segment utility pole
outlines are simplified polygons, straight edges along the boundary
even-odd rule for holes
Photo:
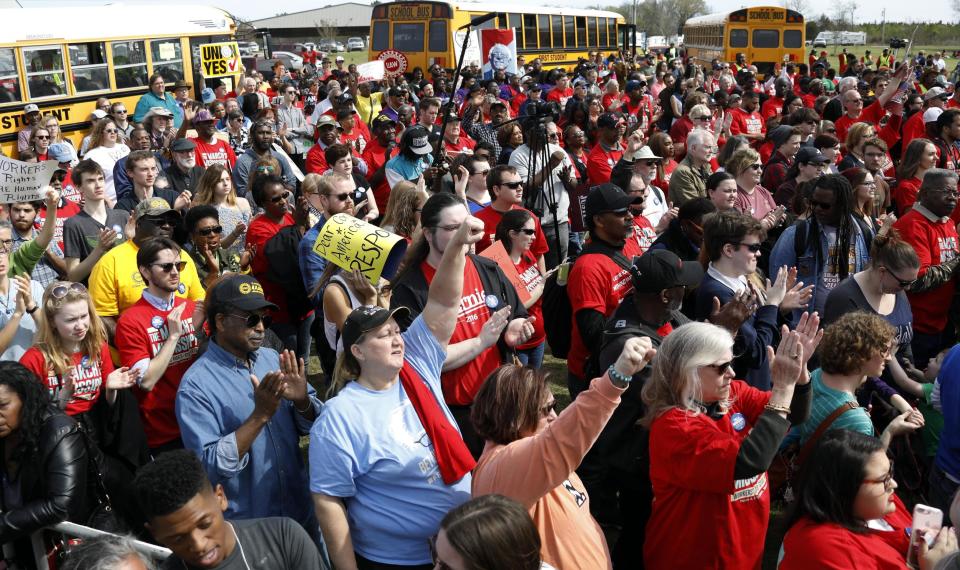
[[[881,34],[881,44],[885,46],[885,8],[883,8],[882,13]]]

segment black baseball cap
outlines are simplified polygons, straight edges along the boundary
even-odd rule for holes
[[[343,351],[349,352],[351,346],[364,334],[386,323],[388,319],[397,315],[408,316],[409,310],[405,307],[401,306],[391,311],[385,308],[377,306],[360,306],[352,311],[345,321],[342,330]]]
[[[619,122],[619,118],[617,114],[610,112],[607,112],[600,114],[597,120],[597,128],[609,128],[614,129],[618,128]]]
[[[799,149],[795,158],[795,162],[803,164],[829,164],[831,160],[821,153],[816,147],[808,146],[804,146]]]
[[[619,187],[611,183],[606,183],[590,188],[585,204],[586,217],[590,217],[607,212],[621,212],[626,211],[629,205],[642,202],[644,198],[629,196]]]
[[[265,299],[262,286],[255,278],[247,275],[234,275],[223,280],[214,287],[212,291],[208,291],[209,304],[227,304],[244,311],[254,311],[266,308],[278,311],[278,306]]]
[[[383,114],[380,114],[373,119],[372,124],[374,130],[377,130],[378,128],[382,128],[388,125],[395,126],[397,125],[397,122],[388,116]]]
[[[704,274],[702,266],[694,261],[683,262],[675,253],[668,250],[660,249],[650,249],[641,256],[634,258],[631,270],[632,280],[635,291],[639,293],[658,293],[663,290],[679,286],[691,287],[700,283]]]

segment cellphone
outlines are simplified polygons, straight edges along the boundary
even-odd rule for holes
[[[926,541],[928,547],[932,546],[936,536],[942,528],[943,522],[943,512],[939,509],[922,504],[918,504],[914,507],[911,528],[911,537],[910,544],[907,555],[907,564],[912,568],[918,568],[918,557],[919,541],[921,538]],[[923,535],[920,534],[920,529],[923,529]]]

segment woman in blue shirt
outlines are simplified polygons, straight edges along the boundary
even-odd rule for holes
[[[167,109],[173,114],[174,128],[178,130],[183,120],[183,112],[173,95],[165,92],[165,82],[163,77],[160,73],[156,73],[149,78],[150,90],[141,97],[136,104],[133,121],[139,123],[143,122],[148,111],[154,107],[162,107]]]

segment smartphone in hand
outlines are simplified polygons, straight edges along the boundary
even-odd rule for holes
[[[919,568],[918,559],[920,540],[926,541],[928,548],[932,545],[943,524],[943,512],[939,509],[918,503],[914,508],[911,529],[911,538],[907,556],[907,564],[912,568]]]

